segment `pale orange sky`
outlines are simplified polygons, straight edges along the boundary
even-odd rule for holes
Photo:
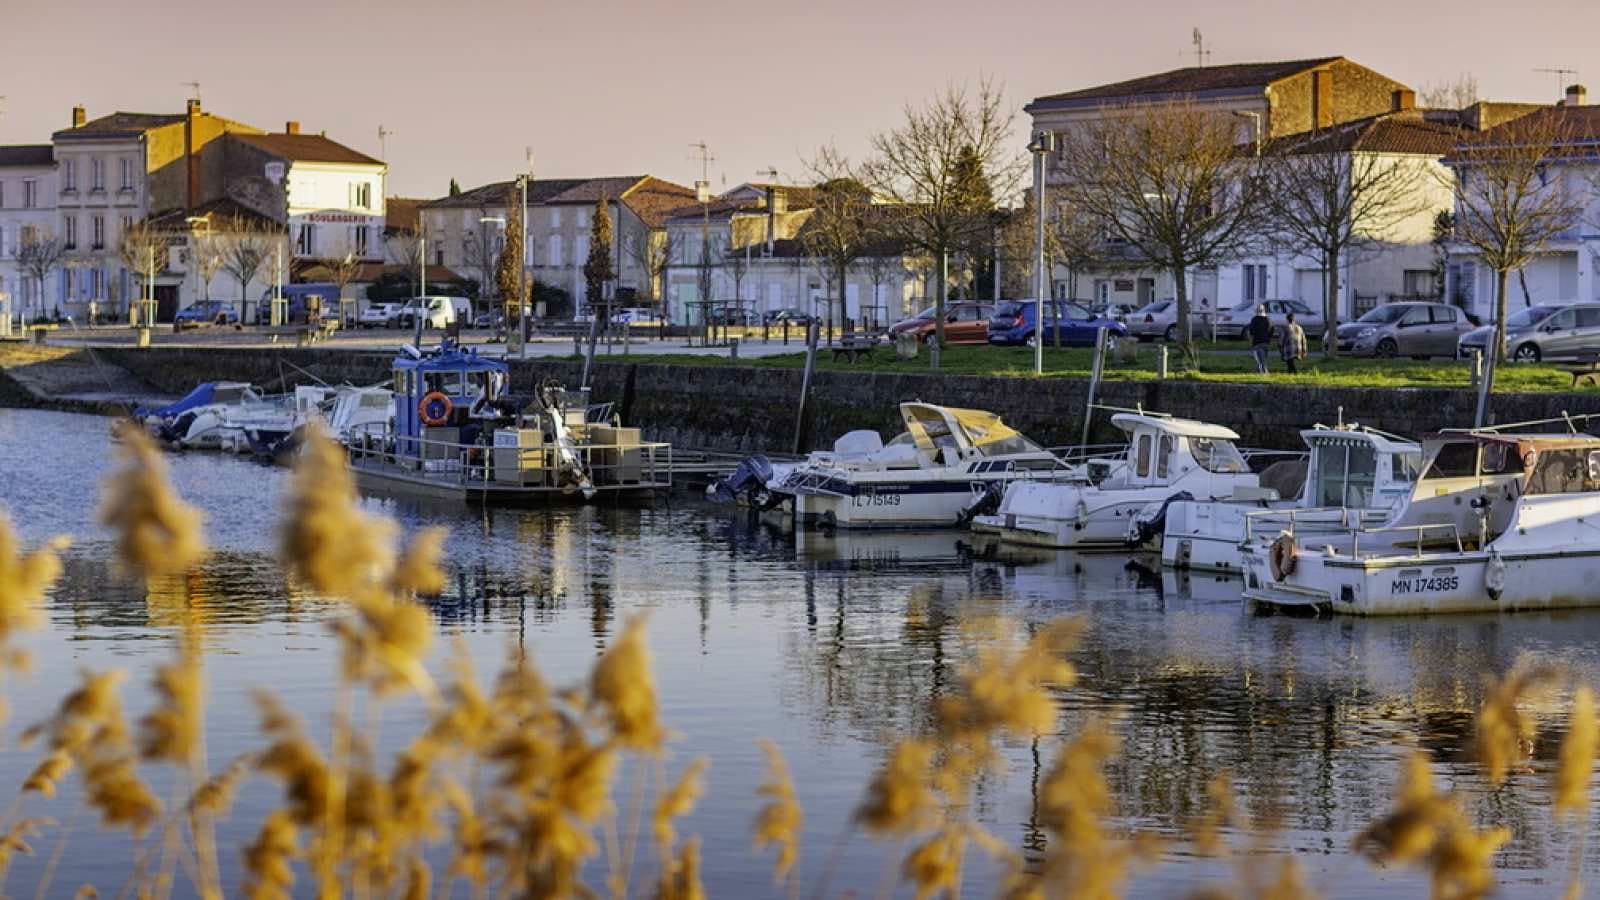
[[[538,176],[653,174],[688,184],[700,174],[688,145],[703,138],[714,152],[713,185],[736,184],[771,166],[792,177],[819,143],[833,141],[853,156],[865,151],[867,134],[896,122],[903,104],[923,99],[947,84],[994,76],[1017,107],[1036,96],[1193,64],[1191,27],[1201,27],[1215,63],[1342,55],[1419,88],[1472,72],[1486,98],[1555,101],[1558,76],[1532,71],[1542,67],[1579,68],[1579,79],[1600,88],[1600,28],[1592,0],[1529,0],[1516,4],[1387,0],[1308,2],[1148,0],[1134,3],[916,0],[821,0],[781,3],[686,0],[655,4],[609,0],[429,0],[269,0],[150,0],[140,3],[75,0],[0,0],[6,38],[0,88],[0,143],[45,142],[81,102],[93,117],[115,110],[181,111],[188,81],[200,80],[206,109],[276,131],[286,119],[377,156],[379,124],[394,132],[388,141],[391,195],[437,196],[454,176],[466,187],[516,174],[531,144]]]

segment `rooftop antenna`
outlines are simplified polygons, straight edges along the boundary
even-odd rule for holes
[[[181,85],[191,88],[192,97],[190,98],[198,105],[201,103],[200,82],[196,81],[180,82]]]
[[[697,151],[696,155],[691,156],[690,160],[698,160],[702,167],[702,178],[697,184],[697,188],[700,188],[708,195],[710,190],[709,171],[709,163],[717,160],[711,155],[706,141],[702,140],[689,145],[693,150]],[[710,197],[702,196],[699,201],[706,202]]]
[[[778,170],[774,167],[769,165],[767,169],[758,170],[755,174],[764,178],[769,184],[777,184],[779,177]]]
[[[1557,86],[1556,97],[1563,97],[1565,87],[1568,82],[1568,76],[1576,76],[1579,71],[1573,68],[1557,67],[1534,68],[1535,72],[1555,75],[1557,80]]]
[[[1197,67],[1204,67],[1211,51],[1205,49],[1203,36],[1201,30],[1197,27],[1192,28],[1192,43],[1195,49]]]
[[[384,125],[380,124],[376,132],[380,142],[380,158],[387,163],[386,138],[396,133],[395,131],[386,129]]]

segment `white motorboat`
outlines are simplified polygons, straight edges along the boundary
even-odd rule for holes
[[[1275,534],[1286,527],[1301,532],[1376,526],[1396,514],[1409,497],[1421,465],[1421,446],[1371,429],[1354,426],[1317,426],[1300,432],[1309,452],[1304,487],[1297,499],[1243,503],[1226,500],[1179,501],[1166,505],[1161,543],[1162,561],[1166,567],[1237,573],[1242,570],[1241,547],[1251,533]]]
[[[1130,436],[1123,465],[1111,468],[1104,477],[1082,477],[1061,481],[1018,480],[1007,487],[996,514],[977,518],[976,526],[996,532],[1007,542],[1077,549],[1124,549],[1129,547],[1130,524],[1150,504],[1185,499],[1256,501],[1277,499],[1277,492],[1262,488],[1234,443],[1239,435],[1225,427],[1187,419],[1137,412],[1118,412],[1111,422]]]
[[[262,395],[245,385],[245,390],[230,402],[215,403],[196,409],[186,429],[178,438],[178,444],[186,449],[221,450],[236,452],[248,452],[249,446],[244,430],[247,425],[277,420],[293,413],[295,394]]]
[[[886,448],[880,434],[870,430],[854,430],[836,439],[831,449],[811,451],[804,459],[775,461],[764,454],[754,454],[741,461],[726,477],[712,480],[706,487],[706,497],[716,502],[747,506],[763,512],[776,511],[792,496],[776,491],[795,468],[802,465],[823,466],[868,459]],[[902,434],[898,440],[910,441],[910,434]]]
[[[393,417],[393,392],[387,388],[343,386],[332,388],[301,385],[296,388],[293,409],[235,422],[242,430],[250,451],[259,457],[281,459],[296,448],[306,425],[314,421],[321,422],[335,440],[345,442],[374,426],[386,426]]]
[[[790,497],[797,522],[842,528],[883,527],[942,527],[962,524],[972,507],[992,489],[1017,480],[1063,478],[1069,471],[1061,460],[1005,424],[992,412],[907,401],[898,407],[907,431],[874,451],[813,458],[794,466],[782,480],[771,485],[773,495]]]
[[[1486,430],[1445,434],[1424,444],[1427,462],[1402,512],[1380,527],[1304,534],[1291,527],[1276,536],[1255,538],[1244,548],[1245,597],[1259,606],[1312,609],[1359,615],[1500,611],[1600,606],[1600,439],[1586,434],[1512,434]]]

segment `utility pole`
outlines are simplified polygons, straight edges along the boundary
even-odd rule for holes
[[[1209,50],[1205,49],[1203,34],[1197,26],[1192,29],[1192,43],[1195,49],[1196,63],[1197,67],[1202,68],[1206,65],[1206,61],[1210,54]]]
[[[519,254],[519,270],[518,327],[521,333],[519,357],[527,360],[527,345],[531,332],[528,288],[526,283],[528,263],[527,254],[529,243],[528,203],[527,196],[529,182],[533,176],[533,152],[530,146],[525,146],[525,171],[520,178],[521,184],[521,228]]]
[[[703,310],[703,345],[709,345],[711,337],[711,326],[710,319],[712,286],[711,281],[709,246],[709,206],[710,198],[709,163],[715,161],[705,141],[701,140],[689,146],[698,151],[698,158],[702,167],[702,178],[696,182],[697,199],[702,203],[703,215],[701,242],[701,265],[700,286],[704,294],[700,299]]]

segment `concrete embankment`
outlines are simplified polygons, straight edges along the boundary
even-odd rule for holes
[[[1102,384],[1099,402],[1200,418],[1235,428],[1248,446],[1298,448],[1297,430],[1315,423],[1357,422],[1408,436],[1470,424],[1476,398],[1466,390],[1421,388],[1330,388],[1175,380]],[[614,402],[627,423],[644,426],[647,436],[685,446],[730,450],[789,450],[793,437],[801,372],[792,369],[609,362],[596,363],[594,399]],[[1083,380],[832,371],[817,372],[804,447],[824,446],[846,431],[864,427],[891,434],[900,430],[895,404],[908,399],[993,410],[1023,432],[1053,446],[1078,441],[1087,386]],[[179,395],[203,380],[246,380],[273,389],[319,378],[329,383],[373,384],[389,377],[392,354],[323,350],[158,348],[96,350],[100,365],[124,374],[137,391]],[[1600,396],[1590,392],[1497,394],[1492,405],[1498,421],[1524,420],[1600,411]],[[581,376],[581,364],[567,359],[513,362],[513,391],[529,394],[543,378],[575,385]],[[1105,414],[1097,416],[1093,440],[1116,440]],[[7,368],[13,382],[23,373]]]
[[[98,353],[79,348],[42,346],[8,342],[0,345],[0,406],[50,409],[115,415],[141,404],[163,402],[168,398],[134,374],[116,365]]]

